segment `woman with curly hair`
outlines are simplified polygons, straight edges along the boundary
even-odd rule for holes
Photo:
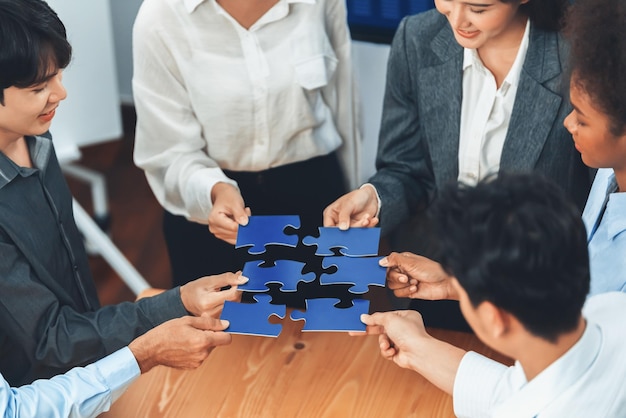
[[[590,295],[613,290],[626,291],[626,122],[626,39],[624,32],[626,25],[626,2],[619,0],[597,0],[579,3],[573,8],[567,19],[566,33],[571,42],[571,66],[572,70],[570,97],[574,109],[563,123],[572,134],[575,146],[580,153],[585,164],[598,170],[582,217],[587,228],[591,270],[591,284]]]

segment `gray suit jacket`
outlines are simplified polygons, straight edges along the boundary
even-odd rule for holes
[[[369,180],[378,190],[382,203],[380,218],[383,233],[389,232],[427,205],[444,184],[457,181],[460,120],[461,113],[463,48],[457,43],[446,18],[435,10],[404,18],[393,40],[389,60],[382,121],[376,165],[377,173]],[[583,164],[570,135],[563,126],[563,120],[572,109],[568,99],[568,77],[564,69],[567,59],[567,45],[557,33],[542,31],[531,25],[529,47],[521,75],[512,115],[501,158],[500,171],[534,171],[549,177],[565,189],[582,211],[591,182],[590,170]]]

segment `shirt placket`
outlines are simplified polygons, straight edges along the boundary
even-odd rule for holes
[[[252,160],[254,166],[258,166],[262,161],[266,161],[269,155],[270,143],[268,112],[268,94],[269,66],[267,60],[254,31],[242,31],[240,35],[243,53],[251,85],[251,91],[253,107],[253,118],[254,128],[252,142]]]
[[[482,152],[485,133],[485,129],[495,102],[495,80],[490,79],[485,83],[489,86],[480,93],[481,97],[478,103],[481,103],[476,113],[476,120],[472,125],[472,131],[470,137],[470,143],[467,150],[465,169],[465,176],[470,184],[475,184],[480,178],[480,160]]]

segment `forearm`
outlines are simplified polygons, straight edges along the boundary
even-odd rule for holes
[[[50,416],[77,417],[88,417],[95,416],[109,409],[111,405],[140,374],[137,364],[131,352],[127,349],[123,349],[87,367],[75,368],[65,374],[56,376],[48,380],[38,380],[29,385],[11,389],[3,379],[0,388],[0,417],[18,417],[22,418]]]
[[[422,344],[419,344],[419,350],[416,350],[412,357],[410,364],[410,368],[424,377],[437,387],[449,394],[452,395],[454,387],[454,383],[459,366],[466,351],[459,348],[448,343],[429,336]]]

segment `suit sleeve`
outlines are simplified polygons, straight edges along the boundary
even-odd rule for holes
[[[382,202],[380,217],[383,233],[389,232],[401,222],[408,219],[420,205],[426,204],[429,194],[433,187],[432,173],[429,156],[418,115],[417,86],[415,80],[416,63],[411,61],[408,42],[410,35],[407,29],[407,17],[400,23],[392,44],[388,64],[382,117],[376,161],[377,173],[368,181],[376,187]]]
[[[0,243],[2,258],[0,262],[0,295],[12,295],[0,298],[0,349],[4,355],[11,355],[11,361],[0,360],[3,372],[8,380],[11,376],[23,376],[31,372],[39,376],[50,376],[67,371],[70,367],[88,364],[125,346],[135,338],[157,325],[170,319],[185,315],[186,311],[181,301],[179,288],[172,289],[160,295],[138,301],[106,306],[92,312],[83,312],[73,300],[61,300],[70,296],[63,295],[59,296],[41,282],[21,253],[13,244],[3,239]]]

